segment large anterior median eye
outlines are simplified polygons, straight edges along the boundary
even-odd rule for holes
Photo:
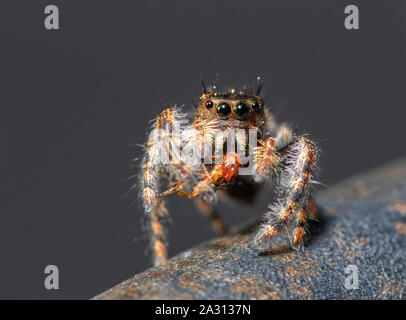
[[[224,118],[230,115],[231,113],[231,107],[226,103],[220,103],[217,108],[217,112],[220,117]]]
[[[249,107],[245,104],[244,103],[240,103],[236,105],[234,109],[234,114],[235,114],[237,118],[242,118],[247,115],[249,111]]]

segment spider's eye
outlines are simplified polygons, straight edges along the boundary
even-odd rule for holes
[[[206,108],[209,109],[213,108],[214,105],[212,101],[207,101],[205,104]]]
[[[260,105],[259,102],[255,101],[252,103],[252,108],[254,111],[258,109],[259,109]]]
[[[239,118],[243,118],[249,111],[249,107],[245,104],[244,103],[240,103],[235,106],[234,111],[235,115]]]
[[[219,116],[224,118],[225,117],[229,116],[231,113],[231,109],[229,105],[230,104],[224,103],[220,103],[217,108],[217,112]]]

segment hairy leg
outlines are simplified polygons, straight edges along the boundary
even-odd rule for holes
[[[167,242],[166,233],[164,229],[163,222],[168,213],[165,207],[165,199],[161,198],[157,199],[157,203],[153,210],[151,210],[148,217],[149,218],[150,236],[151,246],[153,253],[154,261],[154,266],[160,265],[166,261],[167,257]]]
[[[281,226],[285,225],[293,215],[296,215],[296,227],[293,233],[292,241],[294,245],[300,244],[303,238],[304,230],[303,225],[308,217],[306,210],[308,206],[310,197],[310,190],[313,174],[316,164],[316,150],[314,144],[306,138],[302,137],[289,145],[284,153],[284,168],[281,174],[282,175],[279,188],[281,199],[277,202],[269,207],[270,211],[265,214],[265,219],[264,223],[260,228],[255,239],[257,244],[260,244],[276,235]]]
[[[159,197],[159,184],[162,172],[175,172],[180,176],[187,178],[191,178],[190,171],[182,165],[175,147],[179,144],[178,139],[172,133],[183,124],[183,118],[178,109],[165,109],[157,118],[154,127],[150,134],[146,147],[145,155],[142,167],[141,187],[144,201],[144,210],[148,217],[151,240],[151,245],[154,255],[154,265],[162,264],[166,259],[167,254],[166,237],[162,223],[163,219],[167,214],[164,199]],[[178,160],[176,166],[169,163],[172,159]]]
[[[275,174],[281,159],[278,155],[278,151],[284,148],[290,144],[294,140],[294,135],[291,129],[285,125],[281,125],[275,129],[276,137],[269,137],[264,141],[259,139],[259,144],[255,150],[253,171],[254,181],[259,182],[270,180]]]
[[[298,247],[302,245],[303,237],[307,230],[307,222],[309,219],[313,220],[317,220],[318,214],[318,207],[315,201],[311,196],[309,198],[304,208],[303,208],[297,212],[295,222],[295,227],[292,234],[292,247]]]

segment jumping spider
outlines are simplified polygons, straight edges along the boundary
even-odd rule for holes
[[[244,87],[242,91],[230,90],[219,90],[214,86],[207,89],[203,83],[203,92],[196,105],[193,122],[189,123],[184,113],[177,107],[167,108],[157,117],[145,149],[145,157],[142,165],[141,188],[145,211],[148,218],[155,266],[165,262],[167,254],[166,236],[162,222],[167,214],[165,207],[165,196],[175,193],[183,197],[195,199],[197,205],[210,219],[214,228],[221,234],[227,233],[227,226],[216,212],[213,206],[217,200],[216,191],[220,189],[232,198],[237,199],[242,195],[250,197],[265,183],[276,179],[278,196],[275,203],[270,204],[255,238],[255,244],[260,245],[277,234],[283,226],[292,225],[291,241],[294,248],[302,245],[307,220],[317,218],[317,206],[310,193],[316,166],[317,150],[314,143],[303,136],[296,136],[288,126],[277,124],[272,115],[266,108],[260,94],[262,85],[258,84],[256,88]],[[226,149],[227,137],[220,134],[232,129],[236,130],[235,139],[247,152],[249,143],[248,130],[255,130],[257,134],[251,163],[243,165],[240,155],[233,149]],[[193,164],[182,151],[192,148],[202,150]],[[219,141],[222,149],[226,150],[223,156],[213,156],[211,147],[215,141]],[[170,187],[165,191],[160,190],[160,178],[166,178]],[[250,165],[251,175],[239,175],[239,170]],[[214,163],[207,163],[207,159],[215,159]],[[163,157],[170,161],[162,161]]]

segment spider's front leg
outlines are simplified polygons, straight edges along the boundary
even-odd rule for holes
[[[162,175],[167,176],[171,174],[186,181],[193,183],[195,178],[190,168],[184,164],[176,147],[180,147],[180,139],[175,133],[180,130],[184,122],[184,117],[177,108],[171,108],[165,110],[158,116],[147,142],[145,155],[142,167],[141,187],[144,203],[144,208],[148,218],[149,227],[151,238],[151,245],[154,256],[154,265],[159,265],[166,261],[167,251],[166,234],[163,225],[163,221],[167,214],[164,197],[159,197],[159,183]]]
[[[278,202],[269,206],[270,211],[265,214],[265,220],[257,234],[255,239],[257,244],[261,244],[266,240],[275,236],[281,227],[291,221],[291,218],[295,217],[294,223],[295,225],[292,236],[292,245],[295,247],[302,243],[306,222],[309,216],[314,216],[316,208],[314,202],[310,196],[310,189],[314,172],[316,165],[316,149],[314,144],[308,139],[302,137],[289,143],[279,152],[273,147],[271,152],[272,143],[267,142],[267,146],[260,150],[257,162],[257,176],[253,175],[258,181],[264,174],[264,172],[276,171],[279,167],[281,171],[281,176],[279,186],[280,198]],[[274,153],[277,154],[279,161],[273,161],[274,167],[270,165],[272,161],[265,161],[267,156]],[[263,163],[267,164],[263,172],[260,170]]]

